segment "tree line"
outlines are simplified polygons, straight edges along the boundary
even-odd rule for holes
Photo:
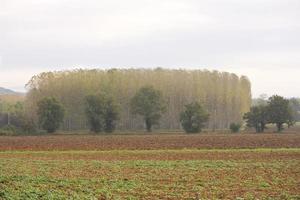
[[[11,99],[7,100],[6,98],[0,98],[0,135],[5,134],[3,135],[23,134],[28,134],[34,132],[36,132],[36,128],[37,128],[35,123],[31,118],[27,118],[24,107],[24,102],[22,98],[16,98],[19,100],[15,100],[11,101]]]
[[[180,114],[184,109],[185,105],[195,102],[200,102],[210,115],[206,127],[212,129],[221,129],[228,128],[231,122],[241,122],[243,117],[243,113],[249,111],[251,104],[251,85],[249,80],[244,76],[238,77],[237,75],[225,72],[210,71],[204,70],[170,70],[158,68],[153,70],[147,69],[118,69],[102,70],[98,69],[90,70],[83,70],[81,69],[69,71],[49,72],[42,73],[33,77],[27,84],[28,92],[25,103],[25,109],[27,114],[33,121],[38,122],[37,111],[37,102],[46,97],[54,97],[65,107],[65,116],[61,128],[64,130],[82,130],[88,128],[88,119],[86,113],[86,97],[90,95],[102,93],[109,94],[118,104],[119,114],[118,119],[115,125],[118,130],[139,130],[144,128],[144,121],[143,117],[131,112],[131,100],[140,88],[150,85],[161,92],[165,103],[165,112],[161,113],[160,124],[153,125],[158,129],[171,130],[181,129]]]
[[[204,128],[214,129],[218,128],[223,129],[229,128],[234,132],[238,132],[245,120],[247,127],[253,127],[258,132],[264,132],[268,124],[276,124],[278,131],[283,129],[284,123],[290,128],[300,117],[300,100],[295,98],[287,99],[276,95],[267,99],[265,95],[253,100],[251,108],[246,96],[251,97],[250,84],[245,77],[239,78],[236,84],[240,84],[239,90],[228,91],[229,86],[220,85],[216,86],[217,82],[210,84],[212,91],[205,93],[204,98],[198,98],[202,92],[192,84],[199,84],[198,86],[204,90],[202,79],[206,75],[211,78],[216,77],[236,80],[234,74],[194,70],[190,71],[180,70],[165,70],[161,69],[149,70],[84,70],[44,73],[32,78],[27,85],[30,89],[25,101],[9,104],[0,100],[0,128],[7,124],[7,129],[14,129],[14,126],[21,129],[23,133],[29,133],[41,129],[53,132],[59,128],[70,130],[79,129],[77,123],[81,129],[89,129],[93,132],[112,132],[116,129],[132,128],[139,129],[145,128],[147,131],[151,131],[153,127],[161,129],[175,129],[183,128],[186,132],[193,133],[199,132]],[[153,75],[161,77],[147,85],[139,77],[148,78],[142,72],[148,72]],[[162,80],[169,77],[183,78],[188,84],[184,87],[175,84],[174,80]],[[122,80],[121,72],[130,79],[136,78],[139,82],[135,85],[129,81],[126,86]],[[189,97],[183,96],[179,93],[172,93],[166,89],[173,89],[170,83],[174,83],[174,92],[178,90]],[[225,96],[231,96],[230,100],[223,102]],[[125,126],[124,122],[132,122],[132,126]],[[195,78],[189,81],[184,75]],[[197,72],[199,77],[190,75]],[[176,120],[177,120],[174,126],[170,126]],[[226,113],[219,113],[221,109]],[[228,88],[223,91],[219,88]],[[183,75],[176,77],[177,73]],[[240,114],[234,113],[235,109]],[[213,84],[218,90],[214,90]],[[73,120],[79,117],[79,121]],[[245,106],[242,110],[241,104]],[[156,83],[160,81],[162,85]],[[131,87],[135,88],[133,92]],[[140,87],[135,87],[140,84]]]
[[[295,122],[299,119],[300,103],[299,101],[293,98],[289,100],[281,96],[275,95],[266,100],[265,101],[265,97],[259,99],[256,103],[256,105],[251,107],[249,112],[245,113],[244,117],[243,117],[246,122],[247,126],[255,128],[256,132],[261,133],[259,132],[264,132],[267,127],[267,124],[275,124],[279,133],[283,130],[285,123],[289,127],[293,126]]]
[[[244,114],[244,118],[247,126],[255,128],[256,132],[264,132],[268,123],[275,124],[278,132],[282,132],[284,124],[288,124],[288,127],[293,126],[296,121],[295,112],[293,111],[289,100],[277,95],[273,95],[265,104],[251,107],[250,111]],[[115,121],[119,119],[119,106],[114,99],[114,98],[107,94],[102,93],[98,95],[90,95],[86,97],[86,115],[92,132],[98,133],[103,130],[109,133],[114,132],[116,125]],[[146,129],[149,133],[152,129],[152,125],[158,125],[162,115],[166,110],[165,102],[160,91],[155,89],[153,86],[146,86],[138,90],[131,100],[130,107],[132,113],[139,115],[143,118]],[[38,102],[38,110],[39,122],[42,127],[50,133],[54,132],[58,128],[64,117],[64,107],[54,98],[47,98],[47,97]],[[200,132],[207,122],[209,118],[209,113],[202,106],[199,102],[193,102],[186,105],[179,117],[182,128],[188,133],[196,133]],[[238,132],[242,125],[238,123],[230,123],[230,129],[234,132]]]
[[[119,118],[119,105],[112,96],[106,93],[99,93],[101,94],[85,96],[85,113],[89,123],[90,131],[97,133],[103,131],[109,133],[113,132],[116,127],[116,122]],[[132,98],[130,104],[130,108],[133,115],[140,115],[143,119],[147,131],[151,133],[153,125],[158,125],[162,115],[166,110],[166,103],[160,91],[151,86],[144,86],[138,90],[136,94]],[[65,113],[64,106],[57,100],[53,97],[46,97],[38,102],[37,114],[38,116],[40,126],[49,133],[55,132],[63,121]],[[185,105],[185,109],[180,114],[180,121],[183,128],[187,133],[194,133],[201,132],[201,130],[205,125],[209,118],[209,114],[202,107],[197,101],[189,104]]]

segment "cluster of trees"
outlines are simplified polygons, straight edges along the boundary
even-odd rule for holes
[[[17,123],[18,119],[18,116],[22,113],[23,113],[24,108],[23,101],[23,96],[13,95],[0,95],[0,127],[5,125],[9,125],[11,123]]]
[[[248,127],[254,127],[257,132],[264,132],[268,123],[276,124],[278,132],[283,131],[283,125],[286,124],[290,127],[295,123],[295,113],[292,109],[291,104],[289,100],[277,95],[272,96],[266,103],[251,107],[250,111],[244,114],[244,118],[246,121]],[[113,132],[116,126],[116,122],[119,118],[119,104],[117,104],[114,98],[108,94],[102,93],[98,95],[90,95],[86,97],[86,115],[90,126],[90,130],[97,133],[103,130],[106,132]],[[158,125],[162,115],[166,110],[166,103],[161,92],[152,86],[147,86],[140,88],[132,98],[130,104],[131,112],[135,115],[139,115],[143,118],[146,129],[149,133],[152,129],[152,125]],[[55,98],[45,98],[38,102],[38,113],[40,125],[50,133],[55,131],[63,120],[64,116],[64,108]],[[182,128],[188,133],[196,133],[201,131],[209,119],[209,113],[197,102],[193,102],[186,105],[179,117]],[[231,123],[230,128],[232,132],[238,132],[241,127],[240,123]]]
[[[264,96],[256,100],[255,105],[251,107],[249,112],[245,113],[243,117],[248,127],[254,127],[257,132],[264,132],[267,124],[271,123],[276,124],[278,132],[282,131],[285,123],[289,127],[295,123],[300,112],[300,102],[296,98],[286,99],[280,96],[274,95],[267,100]],[[116,123],[120,115],[120,105],[112,95],[103,92],[96,95],[89,95],[85,97],[85,113],[90,130],[97,133],[103,131],[110,133],[114,131],[116,127]],[[157,90],[152,86],[146,86],[139,89],[130,101],[130,109],[133,116],[138,116],[142,117],[147,131],[151,131],[153,125],[158,125],[163,114],[167,111],[166,102],[161,91]],[[38,123],[39,127],[50,133],[54,132],[59,128],[65,117],[65,108],[58,100],[53,97],[46,97],[37,102],[37,109]],[[20,129],[24,132],[28,132],[36,130],[36,124],[27,118],[24,111],[24,103],[19,101],[12,103],[0,101],[0,117],[4,116],[5,120],[0,120],[0,128],[5,125],[4,131],[16,131],[15,127]],[[185,105],[179,116],[181,126],[186,132],[191,133],[201,132],[202,128],[206,126],[210,116],[206,109],[204,109],[200,103],[196,101]],[[231,123],[230,128],[232,132],[238,132],[241,127],[241,123]]]
[[[16,124],[20,124],[19,120],[20,116],[23,112],[23,103],[21,102],[15,102],[11,103],[0,99],[0,127],[5,125]]]
[[[27,85],[29,91],[24,102],[4,103],[0,101],[0,128],[4,125],[12,125],[29,132],[41,128],[53,133],[59,127],[65,130],[80,130],[89,128],[94,132],[112,132],[117,128],[121,130],[139,130],[145,128],[150,132],[155,125],[155,128],[171,130],[183,128],[187,132],[199,132],[205,127],[213,130],[230,128],[234,132],[239,131],[244,119],[249,127],[254,127],[257,132],[263,132],[267,124],[272,123],[277,125],[278,131],[282,131],[284,123],[290,126],[296,121],[300,119],[300,99],[293,98],[288,100],[278,96],[274,96],[268,99],[263,95],[259,98],[254,100],[251,109],[251,90],[250,83],[246,77],[239,77],[234,74],[223,72],[200,70],[169,70],[158,68],[153,70],[145,69],[130,69],[90,70],[80,70],[43,73],[33,77]]]
[[[282,131],[285,123],[289,127],[293,125],[297,120],[300,110],[299,101],[292,99],[289,100],[277,95],[275,95],[266,100],[265,96],[262,96],[260,99],[256,100],[256,105],[251,107],[249,112],[245,113],[244,118],[246,121],[248,127],[254,127],[257,132],[262,132],[266,129],[266,125],[270,123],[276,125],[278,132]],[[294,106],[298,106],[298,110],[296,107]]]
[[[98,133],[103,130],[106,132],[114,132],[116,121],[119,117],[119,106],[109,94],[102,93],[97,95],[88,95],[86,98],[86,106],[85,104],[86,115],[92,132]],[[148,132],[152,131],[152,126],[159,124],[162,115],[166,110],[166,103],[160,91],[155,89],[153,86],[144,86],[133,97],[130,104],[131,112],[135,115],[139,115],[144,119],[145,127]],[[37,114],[39,119],[39,123],[41,127],[51,133],[58,129],[60,124],[63,120],[65,112],[63,105],[58,102],[55,98],[46,97],[38,102]],[[180,119],[182,126],[186,132],[191,133],[200,132],[209,118],[209,114],[204,110],[198,102],[194,102],[185,106],[185,110],[181,112]]]
[[[143,116],[131,111],[131,100],[140,88],[147,85],[151,85],[162,93],[163,96],[165,111],[161,113],[160,124],[152,123],[155,127],[160,129],[175,130],[181,128],[180,113],[185,109],[185,105],[195,102],[200,102],[210,115],[209,119],[207,123],[207,128],[216,129],[221,129],[228,128],[231,122],[241,122],[244,113],[249,111],[251,104],[251,88],[249,80],[245,76],[239,77],[234,74],[223,72],[200,70],[170,70],[157,68],[152,70],[148,69],[121,69],[99,70],[79,70],[43,73],[33,77],[27,85],[28,92],[25,104],[25,109],[28,117],[32,118],[34,122],[38,123],[37,109],[37,105],[40,100],[46,97],[54,97],[65,107],[65,116],[62,125],[62,130],[78,130],[87,129],[89,125],[88,115],[86,115],[86,97],[92,94],[98,94],[103,93],[108,94],[118,103],[119,111],[118,120],[115,125],[119,130],[138,130],[144,128],[144,120]]]
[[[5,98],[0,98],[0,135],[4,134],[7,135],[12,135],[18,133],[25,133],[34,132],[36,127],[31,119],[26,117],[24,107],[24,102],[21,100],[14,100],[10,101]]]

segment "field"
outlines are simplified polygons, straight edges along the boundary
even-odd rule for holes
[[[0,137],[0,199],[300,199],[300,134],[208,134],[186,135],[178,134],[176,135],[148,135],[80,136],[34,136],[12,137]]]
[[[284,133],[278,134],[269,134],[193,134],[189,135],[185,134],[141,135],[143,134],[133,135],[104,135],[100,136],[92,135],[65,135],[43,136],[28,136],[0,137],[0,150],[70,150],[121,150],[125,149],[130,150],[145,150],[168,149],[224,149],[233,148],[237,149],[246,148],[296,148],[300,147],[300,134],[288,134]]]

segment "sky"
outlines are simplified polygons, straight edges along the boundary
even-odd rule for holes
[[[289,97],[300,95],[300,0],[145,0],[0,0],[0,86],[20,91],[25,91],[24,86],[33,75],[46,71],[61,70],[80,68],[151,68],[162,67],[169,68],[204,69],[226,71],[248,76],[252,84],[252,93],[255,98],[264,92],[269,95],[277,94]]]

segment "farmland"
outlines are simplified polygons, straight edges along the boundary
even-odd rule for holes
[[[273,134],[269,133],[263,134],[208,134],[210,133],[202,134],[155,134],[153,135],[140,133],[136,135],[103,135],[99,136],[95,135],[66,135],[26,136],[0,137],[0,150],[124,150],[144,150],[167,149],[183,149],[187,148],[198,149],[222,149],[233,148],[237,149],[244,148],[300,148],[300,135],[296,133]]]
[[[75,135],[69,136],[62,135],[52,136],[36,136],[0,137],[0,199],[299,199],[300,161],[300,134],[203,134],[187,135],[177,134],[175,135],[123,135],[101,136]]]

